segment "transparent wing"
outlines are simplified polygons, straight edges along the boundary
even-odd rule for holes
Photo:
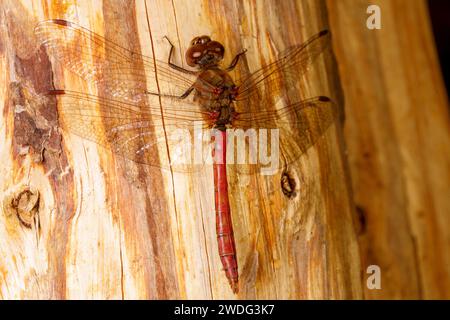
[[[138,163],[178,172],[193,172],[201,169],[206,162],[195,162],[196,143],[201,145],[203,157],[207,157],[210,152],[210,142],[203,140],[195,140],[196,130],[201,131],[210,127],[212,123],[203,112],[192,110],[181,105],[175,106],[165,106],[163,110],[148,104],[137,105],[133,104],[72,91],[54,90],[48,94],[57,97],[59,101],[58,108],[64,128],[81,137],[92,141],[109,149],[119,155]]]
[[[306,71],[320,54],[329,46],[330,40],[330,35],[327,30],[323,30],[306,41],[302,44],[290,48],[280,54],[277,60],[262,67],[262,68],[238,81],[237,97],[236,99],[241,101],[251,99],[257,97],[267,102],[275,94],[279,94],[281,86],[283,88],[291,86],[290,82],[298,80]],[[261,92],[266,96],[261,98]]]
[[[246,132],[248,137],[253,129],[258,138],[257,145],[252,147],[249,138],[245,150],[235,150],[235,157],[240,152],[248,152],[252,148],[258,150],[258,157],[270,155],[277,158],[280,166],[286,166],[298,160],[309,148],[315,144],[318,140],[336,120],[338,113],[335,104],[327,97],[320,96],[301,101],[278,109],[260,111],[256,112],[251,111],[245,112],[239,112],[233,122],[233,127],[241,129]],[[245,171],[250,169],[244,166],[238,166],[239,171]],[[255,164],[259,167],[264,167],[264,161],[259,161]]]
[[[325,29],[313,36],[304,43],[290,48],[280,54],[277,60],[264,66],[255,72],[243,78],[238,84],[236,102],[237,117],[233,122],[233,126],[247,130],[252,128],[258,131],[258,135],[265,132],[261,137],[267,137],[271,136],[270,132],[277,133],[273,129],[278,129],[277,138],[273,141],[267,140],[268,145],[263,148],[269,153],[277,153],[280,163],[288,165],[298,160],[325,132],[336,119],[337,112],[335,104],[327,97],[320,96],[292,103],[287,99],[278,99],[288,104],[280,107],[274,104],[274,98],[296,87],[301,75],[305,73],[321,53],[330,45],[330,33]],[[238,168],[245,171],[246,166],[239,166]]]
[[[172,68],[166,63],[130,50],[91,31],[74,23],[63,20],[53,20],[40,22],[35,29],[35,33],[40,42],[47,48],[48,52],[59,60],[67,68],[88,82],[101,85],[108,96],[116,99],[121,98],[128,101],[137,102],[145,99],[144,95],[150,93],[165,96],[179,96],[186,92],[196,81],[196,74],[186,74]],[[213,86],[204,82],[201,90],[214,90]]]

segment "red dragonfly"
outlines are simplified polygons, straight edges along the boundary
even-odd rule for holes
[[[280,129],[278,144],[284,168],[297,159],[317,140],[334,121],[336,114],[334,106],[328,97],[321,96],[290,103],[286,90],[294,89],[298,79],[329,44],[329,33],[325,30],[313,36],[303,44],[294,46],[279,54],[278,59],[235,82],[229,74],[235,67],[246,51],[238,52],[227,68],[221,68],[220,63],[224,56],[224,45],[206,36],[194,37],[185,55],[187,64],[196,70],[188,70],[171,62],[174,47],[166,37],[171,47],[167,63],[132,51],[76,24],[63,20],[48,20],[38,24],[35,31],[40,41],[56,59],[87,82],[96,86],[98,93],[94,95],[64,90],[53,90],[48,93],[58,97],[60,101],[59,108],[65,127],[75,134],[95,142],[110,149],[117,154],[143,164],[187,172],[193,172],[195,165],[186,166],[174,163],[185,154],[174,151],[172,143],[180,128],[191,134],[199,122],[202,129],[215,129],[214,143],[208,142],[212,149],[217,239],[220,258],[227,278],[234,293],[238,292],[238,269],[228,193],[227,170],[227,147],[229,140],[227,133],[230,128],[265,130],[270,129]],[[166,148],[166,155],[154,148],[162,141]],[[280,97],[281,107],[276,107],[274,97]]]

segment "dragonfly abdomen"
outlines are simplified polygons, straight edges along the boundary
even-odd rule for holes
[[[216,139],[213,154],[214,162],[213,166],[215,194],[216,224],[216,228],[219,254],[226,276],[234,293],[238,293],[238,269],[235,244],[228,193],[228,186],[226,168],[226,131],[220,131],[220,139]]]

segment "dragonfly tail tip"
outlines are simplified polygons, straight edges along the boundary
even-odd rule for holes
[[[230,279],[229,283],[232,290],[234,294],[238,294],[239,292],[239,284],[237,278],[236,280],[232,280]]]

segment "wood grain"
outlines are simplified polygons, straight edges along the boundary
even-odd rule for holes
[[[358,299],[449,298],[449,167],[450,162],[448,100],[442,83],[424,1],[381,0],[299,1],[136,0],[132,1],[22,1],[1,1],[0,67],[3,71],[0,79],[1,123],[0,127],[1,189],[0,245],[0,298],[202,299]],[[76,22],[129,48],[165,61],[169,48],[163,37],[168,36],[176,46],[175,63],[185,66],[184,53],[193,36],[208,34],[225,45],[227,62],[244,47],[249,50],[234,77],[253,71],[274,59],[279,52],[326,28],[332,31],[334,52],[321,56],[307,75],[301,77],[301,91],[290,98],[326,95],[332,98],[346,120],[344,125],[338,121],[326,133],[288,172],[295,183],[295,197],[286,197],[281,190],[281,173],[270,177],[230,173],[229,186],[238,257],[241,286],[239,295],[232,295],[218,257],[215,231],[212,170],[189,175],[157,170],[125,161],[95,144],[61,130],[55,102],[45,97],[45,89],[52,85],[85,92],[96,92],[75,75],[65,70],[35,42],[32,31],[36,22],[50,18],[61,18]],[[382,30],[370,31],[365,27],[368,4],[379,4],[382,10]],[[381,268],[382,290],[368,290],[366,268],[373,263]]]
[[[413,1],[391,0],[381,1],[327,1],[331,26],[334,36],[333,43],[345,98],[345,134],[356,207],[361,221],[359,237],[363,269],[374,264],[381,267],[382,290],[370,290],[365,286],[365,299],[448,299],[450,295],[449,225],[450,203],[448,195],[450,188],[450,154],[448,100],[441,76],[425,1],[417,0]],[[366,8],[373,3],[381,8],[382,30],[370,30],[365,28]]]

